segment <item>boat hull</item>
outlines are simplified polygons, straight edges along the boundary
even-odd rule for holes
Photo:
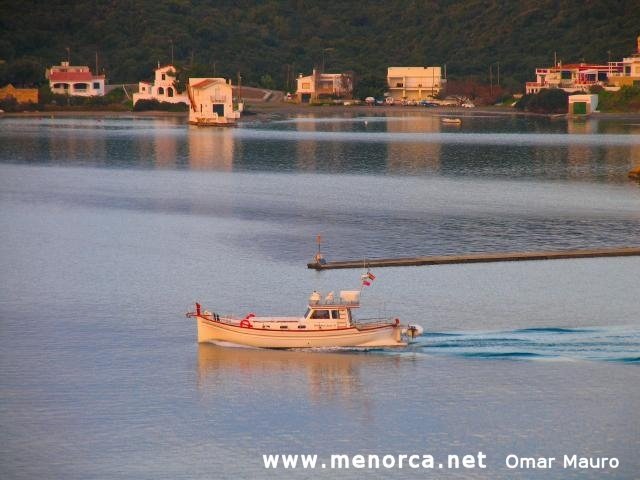
[[[338,347],[401,347],[407,345],[402,339],[401,328],[392,324],[359,329],[354,327],[336,329],[300,331],[296,330],[285,331],[256,328],[247,328],[211,320],[197,315],[197,328],[198,342],[226,342],[254,347],[267,348],[315,348]]]

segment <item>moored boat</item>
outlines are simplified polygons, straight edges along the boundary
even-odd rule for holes
[[[195,318],[197,323],[197,342],[229,343],[260,348],[316,348],[339,347],[405,347],[409,341],[422,333],[422,328],[416,325],[402,325],[398,318],[385,318],[356,320],[352,310],[360,307],[360,290],[345,290],[335,299],[333,292],[323,297],[319,292],[313,292],[309,299],[307,310],[303,317],[264,317],[249,313],[244,317],[222,316],[210,311],[203,310],[200,304],[195,303],[195,311],[186,313],[187,317]]]
[[[460,125],[462,122],[463,121],[459,118],[451,118],[445,117],[441,119],[442,123],[447,124],[456,125]]]

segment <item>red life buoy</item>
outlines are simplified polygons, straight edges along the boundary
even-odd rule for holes
[[[240,327],[245,328],[253,328],[253,327],[249,319],[256,316],[255,315],[254,313],[249,313],[240,323]]]

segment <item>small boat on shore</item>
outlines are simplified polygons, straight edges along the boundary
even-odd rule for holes
[[[462,122],[463,121],[459,118],[451,118],[445,117],[441,119],[442,123],[452,125],[460,125]]]
[[[195,318],[197,323],[197,342],[228,343],[245,346],[267,348],[320,348],[343,347],[402,347],[422,333],[422,328],[416,325],[402,324],[398,318],[381,318],[356,320],[353,310],[360,307],[360,290],[343,290],[336,299],[332,292],[323,297],[319,292],[314,291],[310,296],[306,313],[301,317],[264,317],[249,313],[243,318],[219,315],[211,311],[203,310],[199,303],[195,303],[195,311],[186,313],[186,317]],[[363,284],[369,285],[368,280],[363,280]]]

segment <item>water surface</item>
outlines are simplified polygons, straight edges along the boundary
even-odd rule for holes
[[[568,122],[514,117],[463,117],[462,127],[450,132],[437,117],[413,112],[382,116],[374,112],[366,116],[275,118],[228,130],[189,128],[176,118],[53,118],[0,120],[0,439],[0,471],[2,478],[362,478],[414,478],[424,476],[465,478],[633,478],[639,470],[640,326],[637,302],[639,260],[635,257],[378,269],[375,284],[364,292],[362,316],[386,314],[422,324],[427,334],[406,350],[283,352],[196,345],[194,324],[182,316],[196,300],[215,311],[238,314],[300,314],[312,289],[327,291],[357,286],[359,271],[309,271],[305,266],[315,252],[315,235],[323,234],[325,253],[330,259],[636,245],[640,244],[640,188],[626,179],[626,172],[640,160],[639,126],[625,121]],[[264,470],[260,456],[265,453],[368,454],[430,453],[437,457],[486,452],[488,470],[427,472],[402,470],[319,472]],[[526,456],[617,456],[621,466],[615,470],[511,471],[503,462],[510,453]]]

